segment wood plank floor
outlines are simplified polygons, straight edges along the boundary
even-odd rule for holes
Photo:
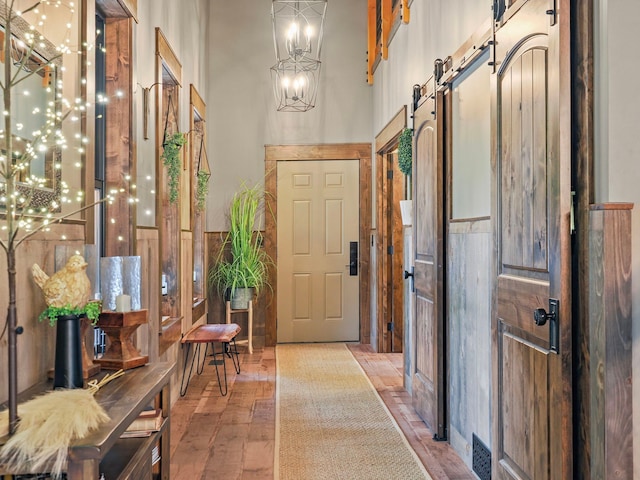
[[[192,378],[186,395],[176,401],[171,412],[171,479],[187,480],[223,478],[228,479],[272,480],[275,438],[275,348],[269,348],[255,349],[252,355],[241,353],[241,373],[237,376],[232,367],[228,369],[229,393],[224,398],[220,395],[213,365],[206,365],[203,374]],[[409,394],[402,388],[402,354],[379,354],[372,352],[370,346],[353,344],[349,346],[434,480],[459,480],[476,478],[468,469],[447,443],[433,441],[431,432],[413,411]]]

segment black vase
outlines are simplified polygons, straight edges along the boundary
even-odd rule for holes
[[[58,316],[56,327],[56,344],[55,351],[54,388],[74,389],[83,387],[82,355],[81,326],[80,328],[81,316],[77,315]]]

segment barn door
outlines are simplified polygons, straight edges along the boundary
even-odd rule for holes
[[[496,73],[492,87],[495,192],[493,217],[496,252],[496,272],[493,323],[493,479],[571,479],[571,376],[570,175],[570,111],[568,29],[569,19],[568,2],[564,0],[529,0],[496,32],[495,55]]]
[[[444,332],[443,277],[444,253],[443,210],[443,166],[442,143],[438,137],[442,123],[443,101],[441,93],[428,98],[414,113],[415,136],[414,141],[414,233],[414,247],[415,257],[414,261],[416,344],[415,370],[412,384],[414,408],[439,439],[446,438],[444,406],[444,357],[443,338]]]

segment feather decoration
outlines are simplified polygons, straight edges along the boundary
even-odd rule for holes
[[[0,449],[0,461],[9,471],[22,472],[50,472],[54,478],[58,478],[65,469],[68,450],[71,441],[84,437],[103,423],[109,420],[108,415],[95,399],[94,394],[103,385],[124,373],[120,371],[106,377],[100,382],[91,382],[88,389],[55,390],[18,405],[19,424],[16,431]],[[6,427],[8,432],[8,412],[0,412],[0,432]]]

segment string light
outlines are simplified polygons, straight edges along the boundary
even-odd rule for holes
[[[85,193],[81,190],[72,192],[69,186],[60,177],[60,173],[55,173],[57,180],[54,187],[51,179],[42,178],[32,172],[32,162],[37,159],[48,157],[54,172],[61,172],[63,157],[65,164],[71,163],[77,168],[83,168],[83,159],[72,161],[61,153],[68,150],[83,157],[90,139],[78,132],[70,132],[75,144],[71,150],[61,127],[62,122],[67,120],[76,124],[80,119],[80,115],[93,105],[80,97],[71,102],[64,96],[62,76],[67,69],[52,62],[42,63],[42,57],[31,56],[34,51],[54,51],[61,55],[80,54],[96,47],[93,43],[83,42],[80,48],[74,47],[72,38],[75,10],[75,3],[58,0],[41,0],[38,7],[33,9],[24,19],[28,24],[28,31],[11,43],[15,66],[30,75],[37,69],[47,69],[45,75],[51,75],[51,83],[35,88],[33,84],[20,90],[16,89],[17,81],[7,87],[23,98],[33,98],[43,94],[50,99],[45,107],[33,106],[27,111],[37,123],[42,123],[41,128],[32,128],[33,121],[17,114],[12,128],[23,137],[28,136],[27,130],[31,130],[31,139],[26,139],[11,135],[15,139],[9,155],[0,156],[0,201],[7,206],[7,215],[15,218],[17,226],[29,232],[40,230],[49,231],[49,226],[65,216],[62,208],[79,211],[87,206]],[[126,195],[128,204],[138,203],[138,199],[129,193],[136,190],[136,185],[131,183],[131,176],[127,175],[122,178],[129,187],[113,189],[101,200],[111,204],[118,195]],[[59,198],[52,197],[43,204],[33,205],[36,189],[57,188]],[[54,38],[45,31],[45,26],[63,26],[66,30],[57,35],[56,45],[47,47],[45,38]],[[112,99],[107,95],[99,92],[95,102],[107,103]],[[11,195],[7,195],[8,182],[11,178],[18,180]],[[119,89],[111,97],[122,98],[126,95]],[[80,78],[81,84],[86,85],[88,79]],[[4,132],[0,129],[0,140],[5,138]],[[60,15],[68,15],[67,21],[61,19]],[[21,80],[19,69],[15,78]],[[106,52],[106,47],[100,46],[101,52]],[[13,115],[5,110],[3,116]],[[5,223],[1,228],[6,231],[8,227]],[[90,66],[92,61],[86,60],[86,65]],[[22,17],[22,12],[13,12]],[[57,14],[51,9],[59,9]]]

